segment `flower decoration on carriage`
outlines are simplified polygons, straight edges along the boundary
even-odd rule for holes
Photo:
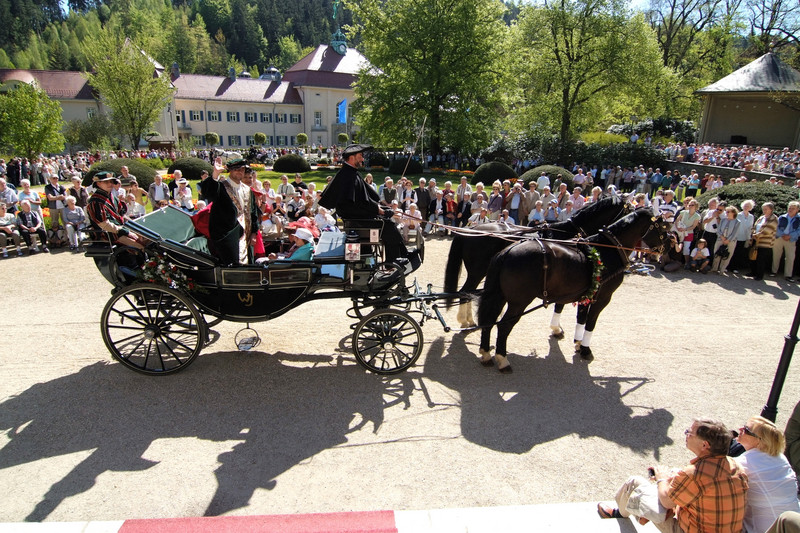
[[[182,292],[207,292],[204,288],[198,285],[181,270],[167,259],[163,254],[155,254],[148,259],[142,266],[138,275],[141,280],[146,282],[163,285]]]
[[[599,253],[595,248],[589,246],[589,250],[586,255],[588,260],[592,266],[591,282],[589,290],[579,299],[579,303],[583,305],[588,305],[594,302],[594,299],[600,287],[602,279],[602,273],[605,268]]]

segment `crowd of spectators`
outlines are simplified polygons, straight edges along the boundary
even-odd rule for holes
[[[674,143],[664,146],[663,150],[668,160],[731,168],[747,171],[755,171],[780,175],[795,179],[800,177],[800,150],[780,149],[772,149],[765,147],[716,145],[711,143],[699,144]]]

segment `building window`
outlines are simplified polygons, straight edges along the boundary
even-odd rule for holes
[[[270,123],[272,122],[272,113],[267,113],[264,112],[260,113],[260,120],[261,122]]]
[[[256,144],[254,138],[255,137],[251,135],[247,135],[245,139],[245,142],[247,146],[253,146]]]
[[[242,146],[241,145],[241,136],[237,135],[232,135],[228,136],[228,145],[232,147]]]
[[[200,135],[192,135],[191,138],[195,146],[206,146],[206,140],[204,136]]]
[[[227,114],[227,121],[230,122],[239,122],[239,112],[237,111],[228,111]]]
[[[88,107],[87,109],[86,107],[87,117],[87,118],[91,119],[91,118],[95,117],[97,113],[97,109],[93,107]]]
[[[314,126],[317,127],[321,127],[322,125],[322,112],[320,111],[315,111],[314,114]]]
[[[274,137],[272,136],[268,136],[267,143],[270,146],[274,146]]]
[[[221,112],[219,111],[208,111],[207,116],[208,114],[208,121],[221,121]]]
[[[277,136],[277,146],[286,146],[288,141],[287,136]]]
[[[257,116],[255,112],[245,112],[245,122],[257,122]]]
[[[278,123],[286,123],[287,121],[287,114],[285,113],[276,113],[275,116],[275,122]]]
[[[295,136],[292,136],[291,135],[289,144],[293,146],[296,145],[296,140]]]
[[[290,123],[301,123],[301,114],[290,114]]]
[[[190,110],[189,116],[191,121],[202,121],[203,119],[203,111],[200,111]]]
[[[320,134],[317,138],[316,144],[319,146],[323,145],[322,144],[322,137]]]

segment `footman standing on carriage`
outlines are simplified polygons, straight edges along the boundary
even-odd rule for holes
[[[123,217],[127,210],[124,204],[114,197],[111,192],[120,182],[111,171],[100,171],[93,178],[95,190],[88,202],[86,211],[92,228],[105,232],[113,244],[119,244],[143,249],[142,239],[139,235],[123,227],[124,221]]]
[[[386,262],[393,262],[408,255],[403,239],[395,223],[391,217],[392,211],[379,205],[380,199],[376,191],[366,183],[356,169],[363,165],[364,152],[371,150],[373,146],[361,144],[354,144],[345,148],[342,153],[343,165],[323,192],[319,204],[329,209],[335,208],[337,213],[343,220],[366,219],[376,219],[383,222],[382,237],[385,246]]]

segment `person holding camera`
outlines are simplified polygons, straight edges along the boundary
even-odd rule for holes
[[[749,485],[747,476],[740,464],[734,459],[727,456],[733,434],[719,421],[704,418],[694,419],[690,428],[684,431],[686,448],[695,455],[687,466],[676,470],[659,465],[649,468],[649,479],[642,476],[633,476],[622,485],[616,495],[616,508],[601,501],[597,506],[598,513],[603,519],[637,517],[642,525],[650,521],[661,531],[668,533],[689,533],[705,531],[713,531],[719,533],[741,533],[745,514],[747,492]]]
[[[718,229],[716,242],[713,253],[714,258],[712,264],[711,271],[720,274],[724,274],[731,260],[732,255],[737,245],[737,238],[740,222],[737,217],[739,213],[737,208],[733,206],[727,206],[725,209],[725,217],[720,223]]]

